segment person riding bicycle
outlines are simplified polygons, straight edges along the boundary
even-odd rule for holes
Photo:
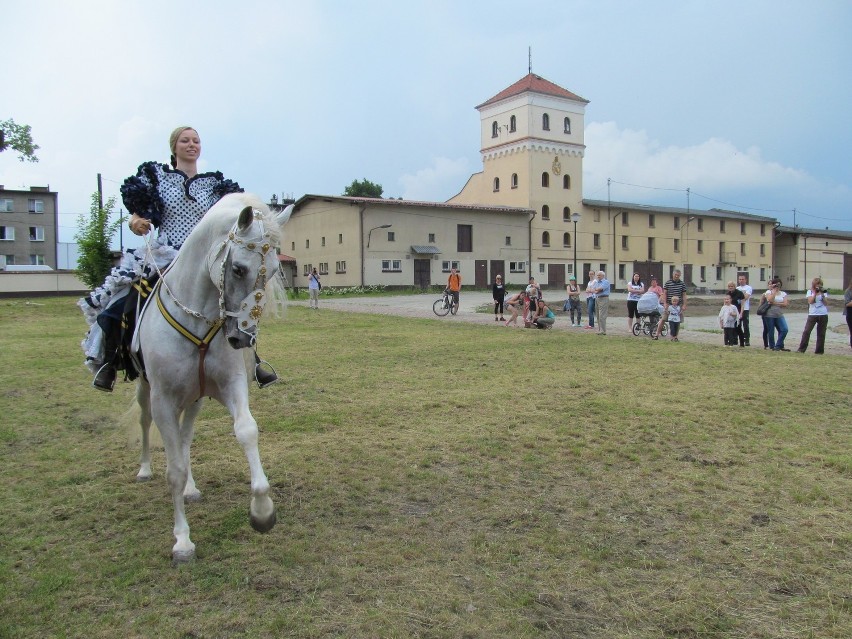
[[[459,297],[462,279],[460,274],[454,266],[448,278],[447,288],[451,294],[453,299],[453,304],[457,310],[459,306]]]

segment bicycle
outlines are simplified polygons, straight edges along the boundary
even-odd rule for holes
[[[656,329],[661,315],[655,313],[650,315],[644,314],[640,314],[635,318],[632,330],[633,334],[637,337],[641,333],[652,337],[656,337]],[[668,332],[667,322],[663,322],[660,332],[660,336],[666,336]]]
[[[453,296],[449,289],[445,289],[442,297],[437,300],[433,303],[433,312],[440,317],[446,316],[449,312],[453,315],[457,314],[458,306],[454,302]]]

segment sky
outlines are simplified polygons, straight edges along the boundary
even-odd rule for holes
[[[531,61],[532,72],[587,99],[583,197],[592,199],[709,209],[714,207],[776,217],[783,225],[852,230],[852,37],[852,3],[845,0],[645,0],[542,0],[534,4],[500,0],[330,0],[322,1],[4,0],[0,116],[32,127],[39,163],[20,162],[11,149],[0,154],[0,183],[11,189],[45,185],[59,193],[60,241],[73,241],[79,214],[88,212],[101,173],[105,200],[114,195],[121,209],[119,186],[145,160],[169,161],[168,136],[177,125],[195,126],[203,140],[200,170],[218,170],[267,201],[270,196],[339,195],[356,178],[382,184],[385,197],[443,202],[460,192],[471,174],[481,171],[479,114],[474,108],[526,75]]]

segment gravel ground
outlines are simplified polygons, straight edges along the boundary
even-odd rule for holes
[[[437,317],[432,311],[432,304],[440,295],[433,293],[392,296],[339,298],[321,296],[319,313],[329,310],[432,319],[436,321],[462,321],[490,326],[497,330],[517,330],[494,321],[490,292],[462,292],[459,313],[455,316]],[[722,335],[718,327],[717,313],[722,304],[722,296],[693,296],[688,301],[687,309],[679,337],[680,341],[716,345],[723,348]],[[839,306],[831,308],[825,348],[826,354],[852,356],[847,327]],[[626,316],[626,294],[615,294],[611,296],[609,319],[607,323],[607,336],[637,339],[650,339],[644,336],[637,337],[628,331]],[[784,344],[795,356],[807,314],[805,305],[796,301],[792,311],[785,314],[790,330]],[[566,315],[561,311],[562,303],[561,299],[552,309],[558,315],[553,329],[577,332],[586,335],[595,335],[595,331],[569,326]],[[762,322],[752,309],[751,317],[751,349],[762,349]],[[813,354],[816,335],[815,329],[810,337],[809,354]],[[307,300],[291,301],[294,305],[307,306]],[[488,305],[489,312],[477,312]],[[668,338],[662,338],[659,344],[668,343]],[[584,307],[584,325],[587,320]],[[805,313],[796,307],[803,306]]]

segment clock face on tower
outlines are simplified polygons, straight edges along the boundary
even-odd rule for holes
[[[552,166],[552,171],[555,175],[559,175],[561,172],[561,165],[559,162],[558,157],[555,157]]]

